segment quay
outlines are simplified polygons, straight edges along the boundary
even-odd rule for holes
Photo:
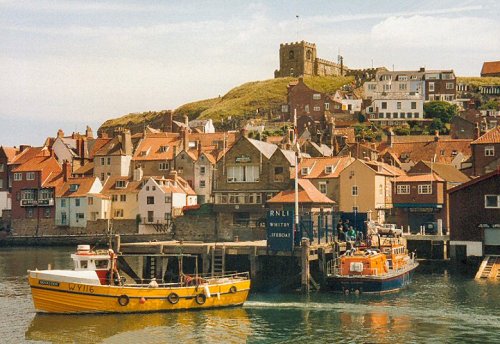
[[[312,288],[319,290],[320,286],[318,278],[322,278],[325,272],[327,260],[332,259],[339,249],[345,250],[346,243],[337,244],[333,243],[319,243],[311,242],[307,239],[303,239],[300,246],[294,247],[293,251],[271,251],[267,244],[267,240],[252,241],[222,242],[171,241],[158,241],[127,243],[121,243],[121,237],[116,235],[113,248],[124,256],[139,255],[146,257],[142,275],[162,279],[165,271],[164,262],[166,258],[175,254],[197,255],[202,261],[201,272],[205,274],[210,273],[224,273],[228,271],[228,266],[247,266],[253,280],[259,280],[264,267],[263,260],[280,260],[286,264],[289,260],[281,260],[280,258],[289,257],[294,258],[294,267],[301,272],[292,275],[300,274],[300,283],[302,290],[307,292]],[[278,262],[278,270],[282,271],[286,267],[280,267]],[[316,272],[316,278],[311,272],[311,268]],[[234,257],[232,265],[227,263]],[[316,267],[310,267],[314,263]]]

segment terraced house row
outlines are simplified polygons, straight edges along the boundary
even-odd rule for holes
[[[276,208],[276,197],[283,200],[283,193],[292,190],[296,168],[304,195],[312,188],[324,196],[322,203],[325,212],[334,212],[348,216],[353,214],[382,222],[392,222],[417,230],[422,223],[440,221],[449,230],[448,190],[478,176],[498,170],[498,152],[500,148],[500,130],[497,126],[475,140],[457,139],[436,135],[414,137],[389,135],[388,140],[377,145],[353,142],[349,138],[349,130],[332,130],[332,146],[319,146],[306,135],[301,135],[299,142],[301,149],[296,165],[295,152],[291,150],[291,131],[281,137],[269,137],[267,142],[249,138],[247,130],[224,132],[201,132],[179,125],[179,132],[164,132],[147,127],[143,132],[133,135],[127,130],[117,131],[113,138],[104,135],[94,138],[89,127],[84,135],[76,133],[66,137],[62,131],[39,147],[0,147],[0,198],[3,217],[15,234],[36,235],[86,233],[101,233],[111,230],[122,233],[170,233],[175,230],[176,219],[201,207],[208,209],[214,225],[219,229],[222,237],[231,240],[236,236],[243,240],[265,238],[265,213],[271,203]],[[301,212],[308,212],[307,199],[302,199]]]

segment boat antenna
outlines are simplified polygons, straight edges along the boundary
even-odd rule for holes
[[[295,197],[294,201],[295,205],[295,212],[294,216],[295,220],[295,229],[294,231],[297,235],[299,232],[299,206],[298,201],[299,203],[298,190],[298,179],[299,159],[300,149],[298,140],[297,119],[297,111],[298,110],[294,109],[294,123],[293,121],[294,129],[294,138],[295,160],[295,176],[294,187]]]

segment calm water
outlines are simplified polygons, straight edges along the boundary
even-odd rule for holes
[[[445,267],[420,266],[415,275],[413,284],[408,289],[396,294],[382,296],[313,294],[308,297],[295,294],[253,294],[244,307],[219,310],[151,314],[80,316],[46,315],[36,315],[30,297],[26,270],[36,268],[45,269],[50,262],[54,268],[69,268],[71,248],[59,248],[13,249],[0,248],[0,343],[44,342],[48,343],[224,343],[329,343],[336,342],[359,343],[500,343],[500,282],[480,283],[456,271],[451,272]]]

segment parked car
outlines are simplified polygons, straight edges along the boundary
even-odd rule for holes
[[[402,228],[397,228],[395,224],[379,224],[375,227],[377,228],[377,232],[381,235],[388,235],[396,237],[402,236],[403,232]]]

